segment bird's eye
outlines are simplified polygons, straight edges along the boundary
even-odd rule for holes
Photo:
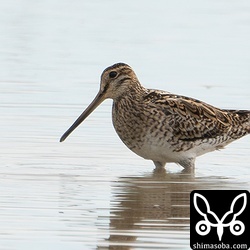
[[[109,74],[110,79],[111,78],[115,78],[117,76],[117,72],[115,71],[111,71]]]

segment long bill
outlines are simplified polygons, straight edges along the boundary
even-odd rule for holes
[[[85,110],[77,119],[71,126],[62,136],[60,139],[60,142],[63,142],[73,131],[75,129],[93,112],[100,104],[104,101],[105,97],[103,92],[99,91],[95,98],[94,99],[91,103]]]

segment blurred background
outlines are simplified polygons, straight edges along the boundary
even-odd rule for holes
[[[128,150],[119,139],[112,126],[111,115],[111,101],[107,99],[63,144],[58,142],[60,137],[91,101],[99,89],[100,75],[105,68],[117,62],[124,62],[132,66],[141,82],[146,87],[166,90],[178,94],[191,96],[222,108],[250,109],[250,2],[246,0],[239,1],[223,0],[158,1],[66,0],[33,1],[29,0],[0,0],[0,136],[1,140],[0,171],[0,249],[35,249],[69,249],[144,249],[148,247],[189,249],[189,192],[196,188],[213,188],[250,189],[249,158],[249,138],[244,138],[230,145],[226,150],[206,155],[197,160],[195,176],[182,176],[180,167],[170,164],[166,173],[155,177],[152,163],[138,157]],[[175,215],[176,207],[183,208]]]

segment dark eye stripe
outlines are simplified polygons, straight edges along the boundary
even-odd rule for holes
[[[111,78],[115,78],[117,76],[117,72],[115,71],[111,71],[109,74],[110,79]]]
[[[118,81],[118,84],[122,84],[123,82],[127,80],[131,80],[131,78],[129,77],[125,77],[121,79]]]

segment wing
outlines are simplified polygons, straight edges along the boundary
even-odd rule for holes
[[[210,105],[195,99],[183,96],[157,91],[151,91],[145,99],[148,105],[152,105],[155,108],[165,116],[165,122],[167,121],[169,127],[170,127],[172,134],[180,140],[187,141],[193,141],[201,139],[205,139],[214,138],[218,136],[223,136],[229,130],[232,125],[230,121],[230,113],[214,107]]]

